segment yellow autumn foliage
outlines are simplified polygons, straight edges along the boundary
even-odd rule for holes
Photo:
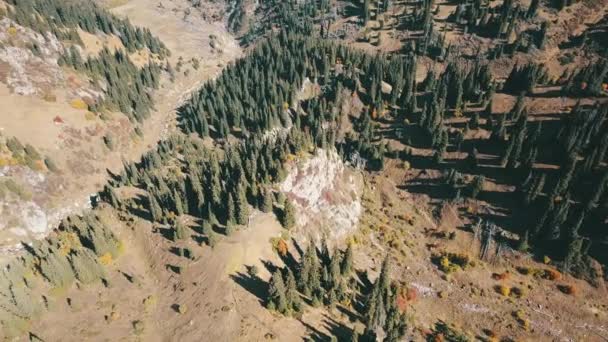
[[[82,110],[84,110],[88,109],[88,106],[84,100],[77,98],[79,99],[75,99],[70,102],[70,106],[75,109]]]
[[[108,252],[99,257],[99,262],[103,265],[109,265],[113,262],[113,258],[111,254],[111,253]]]

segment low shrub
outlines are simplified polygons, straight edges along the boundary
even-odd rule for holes
[[[433,258],[435,262],[438,266],[441,271],[447,274],[455,272],[461,269],[463,270],[469,267],[474,266],[474,263],[469,256],[464,254],[448,253],[444,253],[439,255],[435,255]]]
[[[505,297],[509,297],[511,293],[511,288],[507,286],[503,285],[496,285],[494,288],[496,292],[500,294]]]
[[[500,281],[505,280],[509,278],[510,274],[508,271],[506,271],[502,273],[493,273],[492,276],[493,279],[496,280]]]
[[[561,274],[557,270],[551,269],[544,269],[541,276],[543,279],[552,280],[552,281],[557,280],[561,278]]]
[[[569,295],[576,295],[576,289],[573,285],[561,284],[563,285],[558,285],[557,288],[563,293]]]
[[[156,296],[152,295],[150,295],[143,300],[144,310],[146,312],[151,312],[157,304],[158,301]]]
[[[522,289],[518,287],[513,287],[512,286],[510,295],[513,297],[517,298],[521,298],[525,295],[525,291]]]
[[[513,311],[512,315],[523,329],[525,330],[529,330],[530,328],[530,324],[528,319],[526,317],[525,319],[525,314],[522,310],[518,310],[514,312]]]
[[[70,100],[70,106],[75,109],[81,110],[85,110],[89,108],[88,107],[87,103],[83,100],[79,98],[75,99],[74,98],[71,102]]]
[[[144,333],[145,329],[145,326],[143,322],[139,320],[137,320],[132,322],[133,329],[133,333],[136,335],[140,335]]]
[[[44,162],[48,170],[55,173],[59,172],[59,169],[55,163],[50,157],[46,157],[44,160]]]

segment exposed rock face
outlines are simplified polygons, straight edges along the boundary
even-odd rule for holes
[[[280,187],[294,203],[297,211],[297,232],[305,236],[317,240],[325,236],[329,239],[337,241],[346,237],[356,229],[362,212],[361,196],[363,189],[363,183],[362,176],[355,170],[347,168],[335,151],[318,150],[315,156],[292,169]]]
[[[5,255],[23,248],[22,242],[28,242],[34,239],[44,238],[65,217],[91,207],[90,196],[80,201],[75,201],[69,205],[57,207],[51,204],[46,196],[49,191],[49,187],[57,184],[48,179],[55,176],[32,170],[24,166],[6,166],[0,168],[0,183],[2,187],[2,195],[0,199],[0,259]],[[15,184],[23,193],[15,193],[14,189],[6,186],[7,182]]]
[[[39,93],[41,88],[57,86],[63,79],[63,74],[57,63],[57,58],[63,51],[63,46],[52,33],[44,36],[30,29],[18,25],[8,18],[3,18],[0,22],[0,41],[3,46],[0,50],[0,61],[4,63],[3,80],[16,94],[25,95],[33,95]],[[35,45],[38,49],[37,56],[30,47]]]

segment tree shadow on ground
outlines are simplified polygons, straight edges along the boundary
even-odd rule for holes
[[[264,305],[266,300],[266,296],[268,291],[268,284],[263,280],[256,275],[253,275],[240,272],[235,273],[237,274],[230,275],[230,278],[250,293],[252,294],[259,300],[260,304]]]

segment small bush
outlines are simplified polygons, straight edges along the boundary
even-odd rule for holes
[[[521,298],[525,295],[525,291],[523,289],[516,287],[512,287],[510,290],[510,295],[515,298]]]
[[[525,318],[525,314],[522,310],[518,310],[514,312],[513,311],[512,315],[524,330],[529,330],[530,326],[529,320]]]
[[[557,288],[563,293],[569,295],[576,295],[576,288],[572,285],[558,285]]]
[[[455,272],[461,269],[463,270],[471,266],[475,266],[473,262],[468,255],[463,254],[449,253],[443,253],[445,254],[438,255],[434,257],[436,264],[438,264],[440,270],[447,274]]]
[[[16,35],[18,31],[16,27],[12,26],[10,26],[7,31],[10,36],[14,36]]]
[[[104,142],[108,148],[109,150],[113,151],[115,147],[115,141],[114,137],[112,133],[107,133],[103,138]]]
[[[556,270],[552,269],[545,269],[542,273],[542,278],[545,279],[554,281],[559,279],[561,278],[561,274]]]
[[[56,102],[57,100],[57,99],[56,95],[51,92],[48,92],[43,95],[43,100],[47,102]]]
[[[43,165],[41,161],[40,160],[36,160],[27,155],[25,158],[25,164],[32,170],[38,171],[42,171],[43,169]]]
[[[49,171],[56,173],[60,172],[59,171],[59,169],[52,159],[50,157],[46,157],[44,160],[44,162]]]
[[[111,321],[118,321],[116,320],[120,319],[120,313],[116,311],[112,311],[109,316],[108,319]]]
[[[87,103],[83,100],[79,98],[75,99],[70,102],[70,106],[75,109],[81,110],[85,110],[89,108],[88,107]]]
[[[95,119],[96,117],[95,113],[91,112],[92,111],[87,111],[85,114],[85,118],[87,121],[91,121]]]
[[[25,148],[17,138],[13,137],[8,139],[7,138],[6,145],[11,152],[15,155],[16,154],[21,154]]]
[[[496,292],[500,294],[505,297],[508,297],[511,293],[511,288],[507,287],[509,286],[500,285],[496,285],[494,288]]]
[[[29,144],[28,143],[25,147],[25,149],[26,155],[30,157],[35,160],[40,160],[41,158],[40,154],[38,152],[35,147]]]
[[[113,260],[112,254],[110,252],[106,252],[106,253],[99,257],[99,261],[102,265],[106,265],[106,266],[111,264]]]
[[[509,278],[510,274],[507,270],[506,272],[500,273],[493,273],[492,276],[493,279],[496,280],[500,281],[505,280]]]
[[[178,313],[180,314],[184,314],[188,311],[188,307],[184,304],[177,304],[176,307]]]
[[[252,277],[257,277],[259,271],[256,265],[254,265],[248,268],[248,274]]]
[[[155,307],[157,303],[157,299],[156,296],[151,295],[147,297],[143,300],[143,303],[145,312],[151,312],[154,307]]]
[[[133,331],[135,335],[139,335],[143,334],[145,330],[145,326],[143,322],[139,320],[137,320],[132,322],[133,330]]]

